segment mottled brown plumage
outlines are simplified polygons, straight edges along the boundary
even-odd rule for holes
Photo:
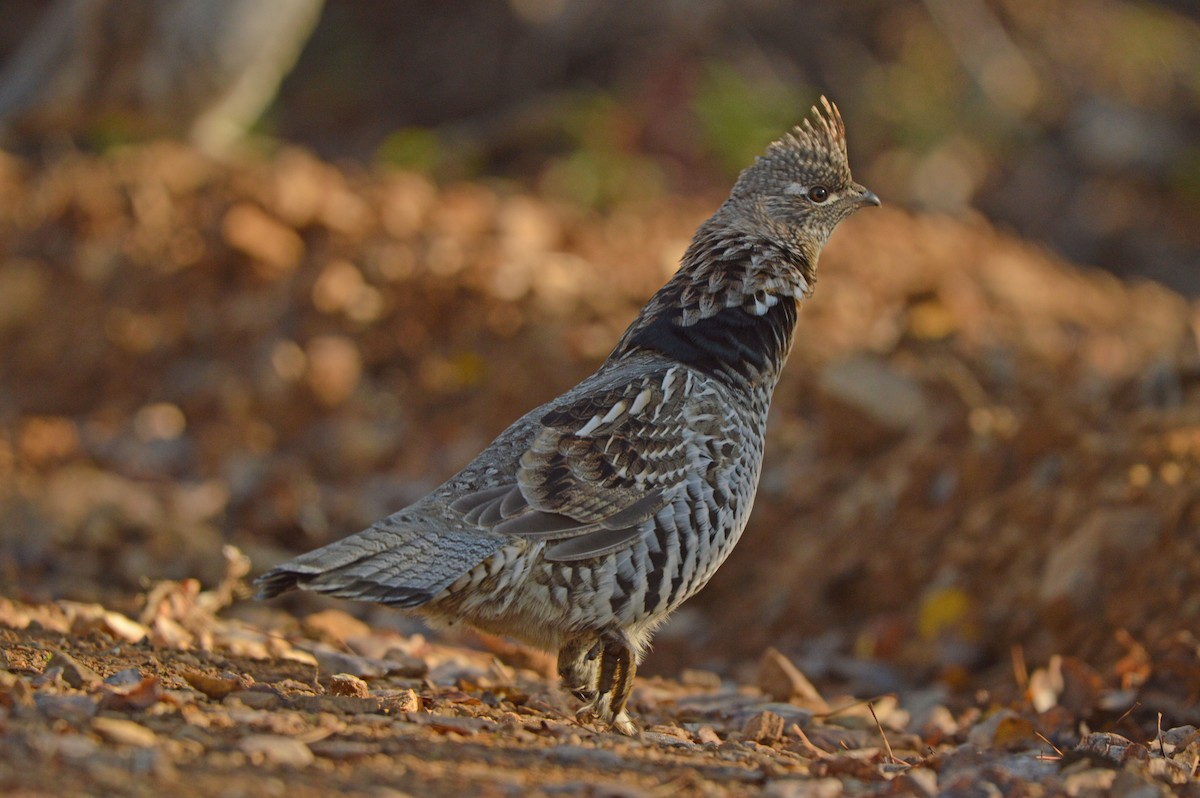
[[[266,597],[295,587],[413,608],[433,620],[467,623],[557,652],[562,683],[586,703],[583,710],[627,734],[634,730],[625,708],[636,667],[656,626],[705,584],[735,545],[748,519],[758,482],[769,402],[793,340],[798,302],[812,292],[819,253],[838,222],[878,198],[850,178],[842,122],[835,107],[823,99],[807,121],[777,141],[739,177],[728,200],[700,227],[675,276],[646,305],[598,371],[567,393],[520,418],[462,471],[423,499],[368,529],[277,567],[259,580]]]

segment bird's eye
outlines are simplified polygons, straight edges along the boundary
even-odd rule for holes
[[[826,187],[818,185],[810,188],[807,195],[810,200],[816,203],[823,203],[829,198],[829,191]]]

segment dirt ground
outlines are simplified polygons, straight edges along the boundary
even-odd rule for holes
[[[673,269],[694,227],[721,199],[711,195],[585,213],[497,183],[434,185],[419,176],[334,167],[295,149],[221,165],[167,145],[64,157],[47,166],[0,159],[0,787],[7,795],[512,794],[667,795],[995,794],[1133,795],[1200,794],[1200,487],[1200,316],[1195,305],[1163,288],[1069,265],[978,220],[915,215],[884,207],[841,226],[823,259],[817,295],[802,308],[797,344],[775,402],[759,499],[746,537],[710,585],[660,632],[633,697],[644,735],[632,741],[576,722],[543,657],[496,640],[436,637],[396,613],[298,596],[266,605],[243,598],[242,580],[295,552],[351,532],[408,503],[452,473],[518,414],[575,383],[602,359],[639,306]]]
[[[1122,690],[1076,659],[1060,659],[1031,675],[1026,698],[1005,707],[980,694],[973,703],[951,710],[929,689],[862,698],[824,696],[776,649],[763,654],[754,684],[734,684],[709,671],[685,670],[675,679],[642,679],[632,701],[644,730],[632,739],[579,722],[547,676],[550,661],[494,643],[493,653],[430,643],[421,637],[377,630],[336,609],[310,615],[300,626],[279,614],[271,631],[211,614],[232,597],[224,588],[204,593],[188,582],[157,585],[139,622],[93,604],[0,602],[0,707],[3,711],[0,781],[7,795],[323,795],[415,796],[454,795],[731,796],[922,795],[1017,795],[1196,795],[1200,737],[1194,725],[1148,730],[1127,707],[1170,704],[1182,710],[1196,694],[1160,678],[1139,684],[1150,663],[1135,663],[1124,672],[1138,687]],[[1200,661],[1194,646],[1177,646],[1175,665],[1195,690]]]

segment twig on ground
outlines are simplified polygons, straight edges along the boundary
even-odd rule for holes
[[[790,730],[799,738],[803,745],[819,759],[832,759],[835,755],[816,746],[808,737],[798,724],[793,723]]]
[[[1136,709],[1141,706],[1141,701],[1135,701],[1125,712],[1107,726],[1107,730],[1111,731],[1113,729]]]
[[[908,764],[896,759],[885,731],[877,716],[872,703],[868,701],[868,708],[879,732],[882,738],[888,758],[891,764],[896,765]]]
[[[1043,755],[1039,755],[1037,759],[1045,761],[1057,761],[1065,758],[1063,751],[1053,744],[1049,739],[1039,732],[1035,732],[1036,736],[1053,749],[1056,755],[1055,756]]]
[[[812,717],[824,720],[835,717],[854,708],[865,704],[869,705],[884,698],[897,698],[896,693],[885,693],[878,695],[856,700],[837,708],[831,709],[824,713],[814,713]]]

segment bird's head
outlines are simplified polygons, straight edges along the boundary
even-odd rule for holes
[[[823,110],[814,106],[811,117],[775,142],[740,175],[726,203],[698,229],[675,275],[649,302],[623,336],[611,358],[618,361],[631,352],[651,350],[688,364],[762,387],[772,387],[792,342],[798,301],[813,291],[819,254],[837,224],[861,207],[881,204],[873,193],[852,180],[848,164],[843,123],[835,106],[822,97]]]
[[[848,163],[843,122],[835,105],[822,96],[821,107],[814,106],[809,118],[769,146],[763,155],[741,173],[724,208],[729,221],[748,233],[756,233],[780,245],[800,250],[814,268],[817,256],[837,224],[862,207],[880,204],[879,197],[852,179]]]

